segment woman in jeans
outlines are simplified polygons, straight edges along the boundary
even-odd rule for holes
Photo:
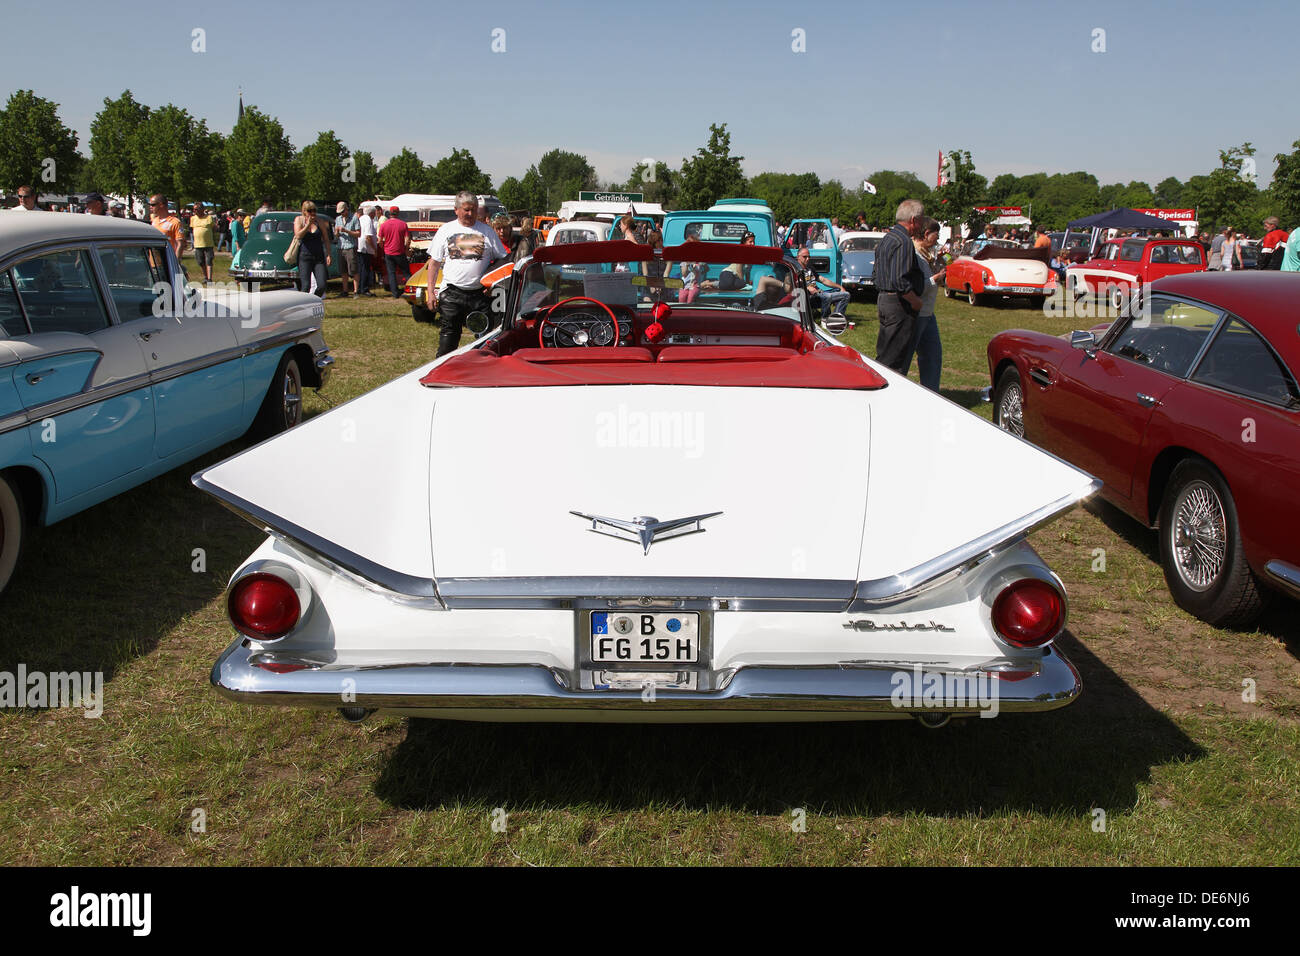
[[[917,258],[926,280],[925,288],[921,296],[922,303],[916,323],[916,339],[915,352],[921,385],[938,393],[942,366],[942,348],[936,317],[934,313],[939,281],[943,280],[946,270],[941,265],[936,271],[934,253],[938,240],[940,226],[936,220],[926,217],[922,236],[913,239]]]
[[[329,248],[331,241],[326,223],[317,216],[315,203],[309,200],[302,203],[302,212],[294,221],[294,235],[299,240],[298,263],[298,274],[300,291],[313,292],[323,299],[326,294],[328,275],[327,267],[332,263]],[[314,277],[315,289],[311,289]]]

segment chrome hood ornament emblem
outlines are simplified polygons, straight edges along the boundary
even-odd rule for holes
[[[647,554],[651,545],[654,541],[703,532],[701,521],[722,514],[722,511],[663,521],[651,516],[639,516],[629,520],[623,520],[571,511],[571,514],[591,521],[590,531],[638,543],[643,546],[643,554]]]

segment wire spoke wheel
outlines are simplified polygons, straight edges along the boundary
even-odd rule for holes
[[[1171,549],[1175,558],[1175,566],[1180,578],[1187,587],[1199,592],[1207,591],[1217,582],[1225,567],[1227,552],[1227,524],[1222,501],[1214,488],[1206,482],[1198,480],[1188,483],[1174,504],[1173,515],[1174,519],[1167,533],[1172,536]]]
[[[1015,382],[1007,385],[1003,390],[998,406],[998,425],[1005,430],[1021,437],[1024,437],[1023,408],[1023,398],[1019,382]]]

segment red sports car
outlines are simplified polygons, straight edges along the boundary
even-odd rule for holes
[[[1017,329],[998,334],[988,345],[995,422],[1104,480],[1104,497],[1148,526],[1157,527],[1165,578],[1178,605],[1215,626],[1244,626],[1263,606],[1263,584],[1300,597],[1300,387],[1296,386],[1300,362],[1300,275],[1281,273],[1206,273],[1162,278],[1108,328],[1061,337]]]

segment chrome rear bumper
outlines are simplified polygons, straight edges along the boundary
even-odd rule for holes
[[[1080,676],[1068,660],[1052,649],[1046,651],[1037,673],[1009,679],[987,671],[956,674],[901,664],[870,666],[810,667],[741,667],[718,691],[657,690],[650,695],[638,690],[573,691],[564,686],[556,672],[539,665],[432,664],[365,667],[311,662],[289,655],[254,649],[241,639],[232,644],[214,664],[210,681],[227,698],[248,703],[325,708],[351,707],[392,711],[445,712],[444,716],[492,719],[491,712],[510,713],[510,719],[552,719],[559,711],[576,721],[673,719],[683,721],[716,719],[725,712],[746,720],[833,719],[855,714],[859,720],[924,715],[1047,711],[1068,705],[1081,692]],[[921,680],[935,674],[945,685],[966,680],[966,693],[923,699]]]

